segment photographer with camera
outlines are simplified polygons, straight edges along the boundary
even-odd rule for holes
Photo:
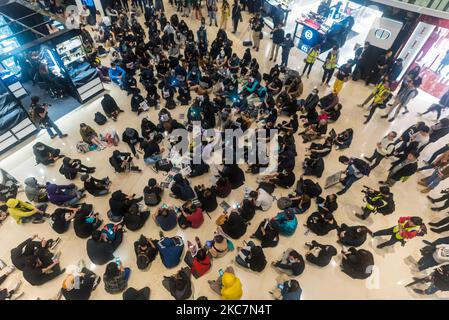
[[[367,219],[371,213],[380,213],[386,215],[393,213],[395,209],[395,205],[393,195],[390,191],[390,188],[386,186],[381,186],[379,191],[370,188],[365,185],[362,191],[365,195],[364,201],[367,203],[363,209],[363,214],[354,214],[359,218],[363,220]]]
[[[46,129],[52,140],[57,134],[61,138],[67,137],[67,134],[62,133],[58,127],[48,115],[48,109],[51,105],[46,103],[42,104],[39,103],[40,99],[38,96],[32,96],[31,99],[31,105],[29,111],[31,118],[36,125],[42,129]],[[54,134],[53,129],[55,132]]]

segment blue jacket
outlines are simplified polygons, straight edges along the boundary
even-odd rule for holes
[[[184,244],[182,238],[178,237],[168,238],[170,237],[163,237],[157,244],[158,249],[161,256],[162,262],[166,268],[172,268],[176,266],[180,263],[181,256],[184,248]]]
[[[279,231],[280,234],[286,236],[292,236],[295,231],[297,227],[298,223],[296,216],[292,216],[295,218],[291,220],[288,220],[284,212],[279,212],[275,218],[275,224],[277,224]]]
[[[109,69],[109,77],[112,79],[117,79],[120,75],[122,78],[124,77],[126,73],[121,67],[118,66],[117,65],[115,70],[112,68]]]

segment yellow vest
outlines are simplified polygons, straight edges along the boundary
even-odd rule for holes
[[[420,230],[421,226],[413,226],[404,229],[405,232],[418,231]],[[394,227],[393,232],[394,232],[397,239],[402,240],[403,238],[399,233],[399,226],[395,226],[397,227]]]
[[[384,102],[385,100],[391,93],[390,89],[387,88],[383,86],[375,95],[374,99],[374,103],[376,104],[380,104]]]
[[[312,49],[309,53],[306,59],[306,62],[310,64],[316,63],[315,62],[316,60],[320,53],[318,53],[320,52],[314,49]]]
[[[331,53],[329,58],[326,63],[325,66],[326,69],[334,69],[337,65],[338,61],[337,60],[337,55],[332,53]]]

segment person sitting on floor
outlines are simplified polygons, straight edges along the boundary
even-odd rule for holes
[[[322,214],[318,212],[314,212],[308,217],[307,222],[305,226],[314,233],[320,236],[326,235],[331,231],[338,228],[338,225],[331,213],[326,213]]]
[[[178,265],[180,262],[184,247],[184,243],[183,239],[179,236],[171,237],[165,237],[162,232],[160,234],[161,238],[158,242],[157,245],[162,261],[163,265],[167,268],[172,268]]]
[[[24,182],[25,186],[25,194],[28,200],[35,203],[39,204],[43,203],[48,202],[48,196],[46,190],[46,186],[42,184],[39,184],[36,178],[32,177],[27,177]]]
[[[171,196],[180,200],[185,201],[193,199],[195,196],[194,190],[192,188],[188,180],[182,177],[182,175],[178,173],[173,178],[173,184],[170,189],[172,193]]]
[[[220,274],[217,280],[209,280],[208,282],[212,290],[221,296],[221,299],[226,300],[240,300],[243,294],[242,285],[240,279],[236,277],[233,267],[229,266],[222,272]]]
[[[332,259],[337,253],[336,248],[331,245],[322,245],[314,240],[306,244],[309,250],[305,256],[306,260],[311,263],[320,267],[324,267],[328,265]]]
[[[303,165],[304,173],[303,175],[305,176],[309,175],[314,176],[320,179],[322,175],[324,170],[324,162],[323,158],[314,153],[312,154],[311,154],[309,158],[305,158]]]
[[[83,261],[81,260],[78,266],[79,272],[73,273],[69,273],[63,282],[61,290],[61,293],[65,300],[89,300],[91,294],[97,287],[101,280],[101,277],[97,275],[93,272],[85,267]]]
[[[160,203],[162,198],[163,190],[154,178],[150,178],[146,187],[144,188],[143,193],[144,201],[145,205],[150,206],[156,206]]]
[[[162,282],[163,285],[170,293],[176,300],[187,300],[191,297],[193,293],[191,279],[191,273],[189,268],[184,267],[177,272],[173,275],[169,277],[165,276]]]
[[[54,163],[59,159],[64,157],[65,156],[60,153],[60,149],[55,149],[48,146],[40,142],[37,142],[37,143],[33,145],[33,153],[35,157],[36,163],[37,164],[42,164],[46,166]]]
[[[118,261],[111,262],[107,264],[103,277],[104,287],[106,292],[110,294],[117,294],[123,292],[127,287],[129,279],[131,272],[130,268],[125,268],[119,259]]]
[[[154,213],[153,218],[157,226],[158,225],[164,231],[169,231],[175,228],[176,227],[178,218],[175,210],[173,207],[169,207],[164,204]]]
[[[139,270],[143,270],[147,269],[150,264],[154,261],[158,254],[157,241],[150,238],[148,238],[143,235],[141,235],[139,239],[134,242],[134,250],[136,255],[137,263]]]
[[[302,290],[297,280],[292,279],[288,279],[285,275],[279,275],[277,278],[277,287],[271,292],[276,300],[300,300],[302,292]]]
[[[51,183],[47,183],[46,189],[48,196],[50,202],[56,205],[63,206],[71,206],[77,203],[86,196],[84,189],[78,189],[75,184],[63,185],[59,185]]]
[[[215,233],[213,240],[208,243],[207,244],[209,248],[209,252],[214,259],[222,257],[228,253],[229,251],[229,244],[230,240],[229,240],[222,235],[220,234]]]
[[[84,184],[84,189],[90,194],[96,197],[105,195],[109,193],[110,192],[110,188],[111,182],[108,177],[101,179],[97,179],[92,176],[89,175],[89,174],[85,174],[80,177],[80,179]]]
[[[84,124],[86,123],[81,123],[80,126],[80,134],[82,138],[83,142],[85,142],[90,145],[96,145],[99,150],[103,150],[107,147],[102,143],[94,129],[88,125]]]
[[[284,236],[289,236],[293,235],[296,230],[298,222],[296,216],[290,208],[285,210],[278,213],[272,220],[272,224],[275,229],[279,230],[279,233]]]
[[[300,254],[295,250],[290,248],[283,252],[281,260],[275,261],[271,263],[277,270],[290,276],[298,276],[302,274],[305,268],[305,263],[303,258],[301,254]]]
[[[119,247],[123,239],[123,229],[120,224],[115,233],[113,241],[108,241],[107,238],[102,236],[102,232],[98,230],[93,231],[91,238],[87,242],[87,253],[91,261],[95,264],[99,265],[103,265],[115,258],[114,254],[115,250]]]
[[[120,109],[117,104],[115,100],[109,94],[105,94],[101,102],[102,107],[104,112],[105,112],[106,116],[116,121],[119,113],[125,111],[121,109]]]
[[[352,142],[353,138],[353,129],[351,128],[349,128],[337,135],[336,139],[335,137],[334,143],[336,147],[337,150],[341,150],[344,149],[349,148]]]
[[[95,167],[88,167],[82,164],[80,159],[72,159],[68,157],[63,158],[63,163],[61,166],[59,170],[60,173],[65,176],[66,179],[71,180],[75,179],[78,173],[91,173],[95,172]]]
[[[203,224],[204,220],[202,209],[193,204],[191,200],[188,200],[180,209],[181,213],[178,218],[178,222],[179,226],[183,229],[190,227],[196,229],[200,227]]]
[[[22,200],[12,198],[7,200],[6,204],[9,215],[19,224],[25,223],[31,221],[34,223],[44,223],[44,218],[49,216],[45,212],[47,205],[45,204],[37,205],[35,206],[27,202],[21,201]]]
[[[109,163],[112,165],[115,170],[115,172],[129,172],[131,171],[136,172],[140,172],[142,171],[139,167],[134,165],[133,160],[133,158],[130,153],[125,152],[121,152],[118,150],[114,150],[112,155],[109,159]]]
[[[363,226],[352,226],[350,227],[343,223],[338,230],[339,243],[345,246],[359,247],[365,242],[367,238],[367,234],[373,234],[367,227]]]
[[[143,200],[143,197],[135,198],[135,194],[131,195],[124,194],[121,190],[116,190],[118,191],[113,192],[109,201],[110,210],[108,213],[108,218],[114,222],[118,222],[122,220],[126,213],[128,213],[131,207],[137,204]]]
[[[60,242],[58,240],[48,239],[39,239],[37,234],[33,236],[27,239],[20,244],[16,248],[11,249],[10,253],[11,261],[15,268],[22,270],[33,260],[35,256],[40,256],[44,260],[49,256],[54,255],[48,249],[53,248]]]
[[[136,231],[143,227],[146,221],[149,217],[150,215],[150,211],[141,211],[139,205],[137,204],[133,204],[125,214],[124,217],[124,221],[125,225],[128,229],[132,231]]]
[[[353,247],[349,247],[351,248],[342,251],[342,255],[341,270],[353,279],[366,279],[372,274],[374,265],[374,259],[372,253],[364,249],[357,249]]]
[[[197,246],[193,245],[189,246],[189,250],[186,255],[184,260],[189,267],[190,267],[190,271],[193,276],[197,279],[207,273],[210,269],[212,265],[211,261],[211,257],[208,252],[207,249],[202,247],[200,241],[198,237],[196,237]]]
[[[41,255],[36,255],[31,258],[25,266],[23,270],[23,277],[30,285],[35,286],[40,286],[54,279],[65,272],[65,269],[61,269],[60,267],[58,255],[51,255],[45,256],[45,260]]]
[[[93,212],[93,205],[83,204],[77,212],[74,219],[74,230],[76,235],[80,238],[84,239],[90,237],[94,231],[98,229],[102,223],[101,219],[98,218],[99,214]]]
[[[316,203],[317,201],[317,204],[318,212],[322,214],[329,213],[333,214],[338,208],[337,198],[337,194],[330,194],[329,196],[328,194],[324,200],[322,197],[318,197]]]
[[[257,246],[250,240],[247,244],[244,240],[245,246],[244,248],[237,247],[238,253],[235,260],[238,264],[253,271],[258,272],[262,272],[264,269],[267,263],[263,250],[261,246]]]
[[[61,234],[65,232],[69,229],[71,222],[75,217],[76,213],[78,210],[78,208],[57,208],[50,217],[50,224],[52,228],[56,233]]]
[[[259,225],[259,226],[256,231],[251,237],[251,238],[260,240],[262,248],[272,247],[276,247],[279,241],[279,232],[272,221],[268,219],[264,219]]]
[[[197,197],[201,204],[201,207],[204,211],[209,212],[213,212],[218,206],[217,200],[216,197],[217,197],[216,193],[215,188],[207,188],[203,185],[195,186],[194,190],[197,195]]]
[[[244,219],[240,216],[238,212],[234,211],[233,211],[228,214],[225,214],[224,222],[218,228],[219,233],[221,231],[228,236],[233,239],[238,239],[243,236],[246,232],[247,228],[247,224]]]

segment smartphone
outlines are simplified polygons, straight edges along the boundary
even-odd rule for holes
[[[280,284],[277,286],[280,290],[283,290],[284,289],[284,285]]]
[[[222,275],[223,277],[224,271],[223,269],[220,269],[219,272],[218,272],[221,277]]]
[[[223,208],[224,211],[228,211],[231,206],[225,201],[223,201],[220,203],[220,207]]]
[[[168,205],[164,204],[160,207],[164,209],[168,207],[166,206]]]
[[[212,248],[213,244],[213,242],[211,241],[206,241],[206,245],[208,248]]]
[[[120,267],[121,261],[120,263],[120,258],[118,257],[116,257],[115,261],[118,267],[119,265]]]

